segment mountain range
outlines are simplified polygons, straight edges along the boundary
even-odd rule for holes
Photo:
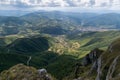
[[[120,69],[119,63],[120,33],[119,28],[120,30],[120,14],[116,13],[99,14],[97,13],[81,13],[63,12],[55,11],[51,12],[47,11],[38,11],[30,13],[19,16],[0,16],[0,80],[5,80],[7,79],[12,80],[14,79],[19,80],[24,79],[28,80],[39,79],[46,80],[39,77],[41,76],[38,76],[38,69],[45,68],[48,72],[53,77],[57,80],[74,80],[72,79],[79,80],[114,80],[118,80],[120,79],[119,74],[120,72],[119,67]]]
[[[1,29],[0,30],[0,35],[13,34],[17,34],[28,33],[29,31],[34,32],[40,33],[54,34],[56,35],[68,33],[69,31],[80,30],[78,31],[86,30],[91,31],[91,27],[93,31],[94,30],[99,31],[104,30],[102,31],[109,29],[119,29],[120,24],[120,14],[114,13],[101,14],[93,13],[78,13],[60,12],[56,11],[54,12],[39,11],[31,13],[18,17],[6,16],[1,16],[0,25]],[[13,31],[8,31],[11,30]],[[57,31],[59,32],[54,32]]]

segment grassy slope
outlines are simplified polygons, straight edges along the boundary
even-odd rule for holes
[[[78,42],[80,45],[80,47],[78,51],[79,51],[79,56],[82,57],[86,54],[84,53],[88,53],[89,51],[94,49],[95,48],[100,48],[106,50],[104,49],[108,49],[107,48],[111,42],[120,37],[119,33],[120,35],[120,31],[106,31],[104,32],[90,32],[82,33],[78,33],[75,35],[76,34],[72,35],[68,35],[67,38],[73,42]]]

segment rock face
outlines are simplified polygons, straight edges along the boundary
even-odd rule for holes
[[[95,48],[95,49],[90,52],[90,53],[85,56],[82,62],[82,65],[85,66],[95,62],[96,60],[97,62],[97,60],[103,52],[104,51],[97,48]]]
[[[96,48],[93,50],[83,58],[83,59],[81,64],[83,65],[79,65],[79,69],[80,69],[82,70],[79,70],[84,72],[80,72],[80,73],[84,73],[85,72],[86,73],[86,71],[83,71],[85,70],[82,68],[84,68],[92,64],[92,66],[90,70],[88,71],[87,72],[89,72],[85,75],[89,75],[92,74],[92,73],[95,69],[97,72],[98,65],[101,65],[101,61],[98,59],[103,52],[104,51],[97,48]],[[85,78],[81,76],[76,79],[73,80],[88,80],[90,79]],[[77,76],[79,74],[77,71]],[[100,69],[99,67],[98,72]],[[75,76],[75,78],[76,78],[76,77]]]
[[[45,69],[39,69],[38,72],[39,74],[41,79],[47,80],[51,80],[51,77],[47,74],[47,70]]]
[[[19,65],[14,66],[8,70],[4,71],[0,74],[0,80],[53,80],[55,79],[52,79],[50,75],[48,74],[46,69],[40,69],[38,70],[32,67],[29,67],[22,64],[17,64]]]
[[[120,80],[120,74],[119,76],[120,72],[120,39],[118,39],[112,43],[108,48],[107,51],[106,51],[102,54],[98,60],[97,75],[95,80]]]
[[[120,39],[115,40],[108,48],[107,50],[104,54],[103,53],[101,57],[101,61],[100,64],[102,65],[98,65],[98,70],[100,71],[97,72],[97,76],[99,76],[99,78],[96,77],[96,80],[120,80],[120,74],[119,76],[120,72]],[[100,61],[100,58],[99,59]]]
[[[96,66],[97,70],[97,73],[96,80],[100,80],[101,74],[102,74],[101,69],[102,64],[101,63],[102,59],[101,61],[101,56],[97,61],[97,68]]]
[[[106,80],[108,80],[112,79],[113,74],[115,70],[118,60],[120,57],[120,55],[116,57],[113,61],[109,68],[106,78]]]
[[[120,39],[115,40],[112,44],[111,43],[107,50],[103,52],[102,50],[96,49],[92,50],[89,54],[85,56],[82,62],[83,66],[82,68],[81,66],[81,70],[83,70],[83,73],[80,73],[79,75],[81,79],[80,79],[79,78],[75,80],[79,80],[120,80]]]

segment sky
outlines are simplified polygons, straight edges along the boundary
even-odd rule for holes
[[[120,0],[0,0],[0,10],[56,10],[71,11],[78,11],[78,9],[81,10],[94,10],[92,11],[97,10],[120,10]]]

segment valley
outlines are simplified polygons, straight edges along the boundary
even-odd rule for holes
[[[55,11],[51,12],[43,11],[35,11],[37,12],[29,13],[24,14],[26,15],[18,16],[0,16],[0,72],[1,72],[0,76],[0,80],[6,80],[5,76],[9,75],[11,76],[10,80],[15,80],[17,74],[15,74],[10,70],[15,69],[16,71],[20,67],[22,67],[29,70],[28,67],[30,66],[34,67],[31,72],[35,73],[30,75],[33,75],[38,73],[36,73],[37,69],[45,68],[48,72],[53,78],[52,80],[74,80],[72,79],[79,80],[119,80],[120,78],[118,74],[119,72],[119,56],[119,46],[120,30],[119,32],[120,26],[120,14],[114,13],[101,14],[93,13],[75,13],[63,12]],[[116,67],[113,69],[111,69],[115,66],[112,66],[113,63],[114,65],[116,61]],[[76,72],[76,67],[80,67],[79,68],[78,72]],[[31,57],[29,64],[27,63],[30,57]],[[94,73],[88,76],[89,72]],[[7,74],[8,73],[6,72],[14,74],[13,75]],[[32,80],[33,78],[32,77],[28,80]],[[112,73],[110,69],[114,70],[113,71]],[[17,80],[21,79],[22,78],[17,78]],[[96,56],[91,56],[94,54]],[[36,79],[36,76],[33,77]],[[102,73],[104,74],[100,74],[100,72]],[[101,62],[102,60],[103,64]],[[26,75],[28,75],[27,72]]]

